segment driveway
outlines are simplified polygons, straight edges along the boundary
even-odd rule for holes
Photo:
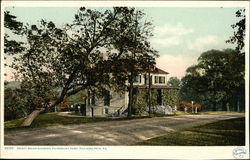
[[[184,129],[217,121],[222,120],[234,118],[244,117],[244,113],[228,113],[226,114],[220,114],[198,115],[189,115],[175,116],[163,117],[140,119],[133,120],[115,121],[89,123],[77,125],[68,125],[52,127],[22,131],[18,131],[10,133],[4,135],[4,144],[7,145],[80,145],[84,146],[89,145],[132,145],[137,142],[166,134],[170,132],[178,131]]]

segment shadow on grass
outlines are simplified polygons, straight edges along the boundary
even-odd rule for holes
[[[10,131],[24,130],[28,130],[38,128],[42,128],[52,126],[64,125],[77,124],[92,123],[97,122],[114,121],[131,120],[135,119],[152,118],[149,116],[135,116],[127,118],[128,117],[122,118],[117,118],[97,117],[71,117],[61,116],[57,114],[59,113],[47,113],[39,115],[32,123],[31,126],[27,127],[21,127],[22,122],[23,124],[24,118],[14,120],[5,122],[4,125],[4,129],[5,133],[12,132]]]
[[[170,146],[230,146],[235,145],[240,146],[245,145],[245,118],[237,118],[235,119],[225,120],[208,124],[191,128],[186,130],[175,132],[170,133],[164,136],[162,136],[143,141],[136,144],[134,145],[147,145]]]

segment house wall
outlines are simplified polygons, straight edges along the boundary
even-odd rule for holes
[[[104,102],[102,97],[98,98],[96,98],[96,104],[87,106],[86,116],[92,116],[92,112],[91,107],[93,107],[94,111],[94,116],[107,116],[115,112],[121,108],[123,107],[127,107],[128,105],[128,92],[122,93],[121,94],[114,92],[112,92],[110,98],[110,105],[108,106],[104,106]],[[148,108],[148,89],[136,89],[133,96],[134,96],[134,100],[133,104],[132,113],[135,114],[147,113],[149,109]],[[161,89],[162,95],[162,105],[165,106],[170,106],[172,107],[176,106],[179,100],[178,95],[179,92],[178,89]],[[157,101],[158,92],[157,90],[159,89],[151,89],[151,108],[153,113],[155,109],[159,105]]]
[[[123,107],[124,108],[128,106],[129,97],[127,92],[122,93],[110,92],[110,102],[109,106],[105,106],[104,103],[104,99],[103,97],[95,98],[95,105],[87,105],[87,109],[86,112],[87,116],[91,116],[92,112],[91,108],[95,109],[94,110],[94,116],[107,116],[115,112],[121,108]],[[136,89],[137,91],[135,95],[134,93],[134,100],[133,105],[132,112],[137,114],[140,113],[144,113],[148,111],[148,89]],[[166,106],[168,105],[173,107],[177,104],[178,100],[178,90],[176,89],[161,89],[162,91],[162,105]],[[167,82],[167,75],[165,74],[151,74],[152,78],[152,85],[161,86],[166,86]],[[158,93],[157,89],[152,89],[151,92],[151,100],[152,112],[157,105],[157,99]],[[134,82],[134,85],[145,85],[145,74],[140,74],[141,78],[141,82]],[[165,82],[163,83],[155,83],[155,76],[160,76],[165,77]]]
[[[109,106],[105,106],[104,103],[104,99],[103,97],[95,98],[95,105],[88,105],[87,108],[87,116],[92,116],[92,112],[91,108],[95,109],[94,110],[94,116],[106,116],[115,112],[122,107],[127,106],[127,94],[121,93],[111,92],[110,95],[110,104]]]

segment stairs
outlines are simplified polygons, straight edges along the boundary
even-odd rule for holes
[[[127,116],[127,112],[126,111],[128,107],[129,106],[123,106],[119,108],[120,109],[115,110],[115,112],[108,114],[108,117],[126,117]]]

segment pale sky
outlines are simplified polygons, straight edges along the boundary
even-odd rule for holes
[[[202,8],[186,8],[150,7],[145,8],[139,8],[144,10],[148,19],[151,19],[155,27],[153,32],[154,36],[150,40],[153,48],[159,51],[160,56],[157,60],[156,66],[170,73],[168,77],[176,77],[180,78],[184,76],[186,68],[193,64],[197,63],[197,59],[202,52],[212,49],[219,49],[234,48],[235,46],[231,44],[226,44],[225,42],[233,33],[231,25],[236,23],[239,20],[235,17],[235,13],[239,8],[222,8],[218,7]],[[71,23],[78,8],[72,7],[9,7],[4,10],[9,10],[12,14],[16,15],[18,20],[25,23],[36,24],[39,20],[44,19],[52,21],[58,25],[61,26],[67,23]],[[9,80],[11,79],[10,69],[6,68],[5,71],[9,75],[4,79]]]

